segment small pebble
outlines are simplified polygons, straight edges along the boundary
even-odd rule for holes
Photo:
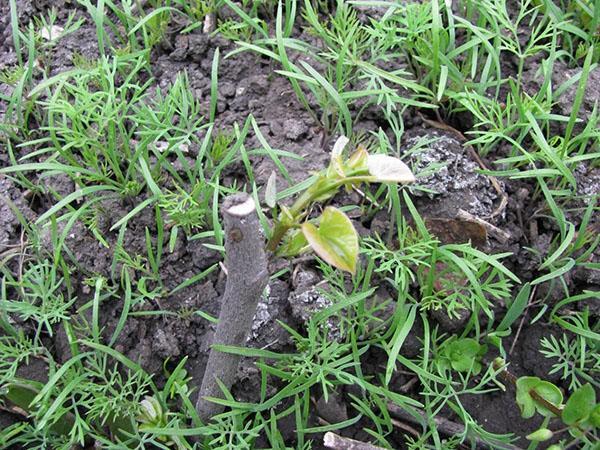
[[[285,136],[292,141],[296,141],[305,136],[308,131],[308,126],[304,122],[294,119],[287,119],[284,123]]]

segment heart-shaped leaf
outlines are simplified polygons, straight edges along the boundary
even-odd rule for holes
[[[560,390],[556,385],[547,381],[541,381],[535,388],[535,390],[539,395],[550,403],[555,404],[558,408],[562,404],[563,398],[562,392]],[[536,402],[536,406],[538,413],[544,416],[548,417],[552,417],[554,413],[541,404]]]
[[[559,407],[563,399],[562,393],[559,388],[550,382],[544,381],[537,377],[529,377],[525,376],[519,378],[516,383],[516,401],[521,410],[522,418],[532,418],[537,408],[539,414],[549,417],[554,413],[539,403],[531,396],[533,391],[548,402]]]
[[[332,207],[327,207],[324,211],[321,217],[319,228],[308,222],[302,225],[302,231],[312,249],[325,261],[333,266],[354,274],[355,272],[359,249],[358,242],[358,235],[350,220],[343,212],[336,208]]]
[[[535,412],[535,400],[531,396],[529,392],[536,387],[541,380],[537,377],[521,377],[517,380],[516,387],[516,401],[521,411],[522,418],[530,418],[534,416]]]
[[[405,184],[415,182],[415,176],[407,165],[397,158],[382,154],[374,154],[367,157],[367,165],[370,175],[376,178],[376,181],[381,182],[388,182]]]

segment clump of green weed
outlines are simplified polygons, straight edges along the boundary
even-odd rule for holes
[[[212,163],[216,165],[221,161],[228,152],[232,143],[234,142],[235,136],[231,132],[218,131],[214,137],[209,153]]]
[[[165,211],[170,220],[177,226],[181,226],[188,234],[195,228],[201,228],[206,222],[207,206],[208,200],[206,197],[206,185],[199,182],[189,191],[176,185],[176,191],[164,191],[158,203],[160,208]]]
[[[0,83],[4,83],[14,87],[21,79],[25,73],[25,68],[21,66],[16,66],[11,68],[7,68],[0,70]]]

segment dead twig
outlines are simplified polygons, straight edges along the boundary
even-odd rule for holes
[[[30,416],[30,414],[21,408],[17,406],[12,406],[8,407],[0,405],[0,411],[8,412],[9,413],[20,416],[23,418],[28,419]]]
[[[392,403],[387,403],[388,411],[392,417],[407,422],[415,424],[421,424],[427,421],[427,417],[424,411],[414,408],[417,413],[421,417],[422,421],[412,415],[408,412],[397,405]],[[447,436],[461,435],[465,433],[465,429],[464,425],[456,423],[446,418],[435,416],[433,420],[438,431]],[[478,449],[490,449],[490,444],[475,436],[470,436],[470,437]],[[521,450],[520,448],[510,444],[501,443],[503,444],[497,444],[497,449],[514,450]]]
[[[414,376],[407,382],[399,388],[399,392],[403,393],[407,393],[418,381],[418,377]]]
[[[489,236],[493,236],[501,243],[506,243],[510,238],[510,233],[506,232],[492,224],[461,209],[459,209],[456,217],[466,220],[470,220],[476,222],[485,228]]]
[[[409,425],[396,419],[391,418],[391,422],[395,427],[403,430],[406,431],[416,437],[420,437],[420,433],[415,429]]]
[[[324,436],[323,441],[323,445],[327,448],[338,450],[384,450],[384,448],[367,443],[344,437],[343,437],[332,432],[327,432]]]

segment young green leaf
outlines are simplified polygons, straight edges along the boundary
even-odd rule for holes
[[[570,396],[562,413],[562,420],[568,426],[587,419],[592,412],[596,403],[596,394],[594,388],[588,383],[578,389]]]
[[[479,344],[475,339],[469,338],[460,338],[458,339],[451,339],[445,343],[441,352],[441,356],[449,362],[452,369],[458,372],[467,372],[471,371],[475,376],[480,372],[482,367],[481,362],[481,357],[487,352],[487,346]],[[444,365],[443,360],[441,365]]]
[[[149,425],[152,426],[160,426],[164,425],[164,415],[162,406],[157,398],[153,396],[146,396],[140,403],[140,411],[136,419],[142,424],[139,429],[143,429]]]
[[[401,326],[397,326],[396,330],[391,341],[393,344],[389,356],[386,368],[385,379],[385,385],[388,386],[391,380],[393,373],[396,369],[397,357],[404,342],[412,328],[414,323],[417,309],[416,305],[408,308],[408,313],[404,316],[404,321]]]
[[[31,412],[31,406],[34,399],[41,389],[40,383],[35,381],[27,380],[20,380],[9,383],[2,387],[2,391],[0,391],[0,397],[4,397],[23,410],[27,412]]]
[[[321,217],[319,228],[308,222],[302,224],[302,231],[312,249],[322,258],[331,265],[354,274],[358,257],[358,235],[350,220],[343,212],[336,208],[332,207],[327,207]]]
[[[407,165],[399,159],[383,154],[376,154],[367,156],[367,166],[370,174],[379,182],[386,182],[406,184],[411,183],[415,181],[415,176]]]
[[[552,383],[546,381],[542,381],[536,386],[535,390],[540,396],[549,402],[555,405],[560,407],[563,400],[563,396],[562,393],[558,387]],[[541,404],[537,402],[536,403],[537,412],[544,416],[549,417],[553,416],[554,413]]]
[[[545,441],[553,437],[553,432],[550,430],[546,428],[541,428],[526,436],[527,439],[533,441],[540,442]]]
[[[594,407],[589,417],[589,420],[592,425],[592,426],[600,428],[600,404],[599,404]]]
[[[549,417],[554,414],[531,396],[534,390],[542,398],[558,407],[562,402],[563,397],[560,389],[550,382],[544,381],[537,377],[529,377],[525,376],[518,379],[516,383],[516,401],[520,409],[523,418],[532,418],[536,410],[542,415]]]
[[[303,233],[297,229],[289,231],[281,244],[278,248],[276,254],[283,257],[293,257],[298,255],[304,251],[309,247],[308,243]]]
[[[514,301],[511,303],[509,308],[501,322],[496,329],[496,332],[502,332],[508,330],[511,326],[521,315],[525,309],[530,298],[531,286],[528,282],[521,289],[517,295]]]
[[[521,377],[517,380],[516,387],[516,402],[520,409],[522,417],[526,419],[533,417],[535,413],[535,402],[528,391],[533,390],[541,380],[537,377]]]

